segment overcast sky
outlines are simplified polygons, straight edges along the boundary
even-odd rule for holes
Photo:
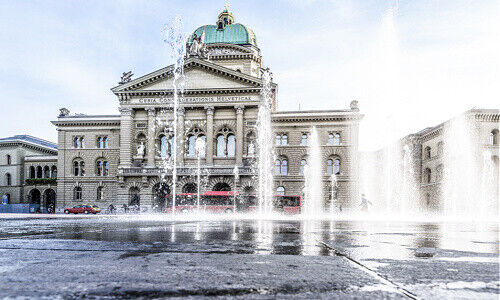
[[[254,30],[266,65],[271,68],[279,88],[279,110],[315,109],[347,109],[351,100],[356,99],[365,118],[362,123],[360,141],[362,149],[372,149],[382,146],[384,142],[439,123],[470,108],[500,108],[500,0],[400,0],[398,5],[390,0],[296,0],[234,1],[229,6],[236,19]],[[0,102],[2,122],[0,137],[18,134],[28,134],[56,141],[56,130],[49,121],[56,119],[59,107],[67,107],[74,113],[101,114],[117,114],[118,102],[109,89],[116,86],[122,72],[132,70],[138,77],[170,64],[169,55],[163,39],[163,28],[177,15],[182,17],[185,31],[189,34],[200,25],[215,23],[225,1],[188,1],[182,0],[148,1],[27,1],[5,0],[0,2]]]

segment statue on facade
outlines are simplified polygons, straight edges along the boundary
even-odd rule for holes
[[[140,157],[144,157],[145,153],[145,149],[144,142],[141,142],[139,146],[138,144],[137,151],[137,156]]]
[[[131,72],[133,71],[129,71],[127,72],[123,72],[122,76],[121,77],[121,82],[120,80],[119,84],[122,84],[130,82],[133,75],[135,75]]]
[[[63,107],[63,108],[58,109],[60,110],[59,118],[60,117],[68,116],[70,112],[68,109]]]
[[[189,56],[197,56],[201,58],[207,58],[208,51],[204,42],[205,33],[204,30],[199,38],[196,34],[193,34],[193,39],[188,52]]]
[[[248,147],[248,154],[249,156],[253,156],[255,153],[255,144],[254,146],[253,142],[250,142],[249,146]]]

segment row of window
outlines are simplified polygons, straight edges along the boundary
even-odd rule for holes
[[[30,166],[29,171],[29,178],[35,179],[36,178],[47,178],[57,179],[57,168],[55,165],[51,167],[45,165],[42,169],[42,166]]]
[[[493,145],[491,146],[497,145],[499,144],[499,140],[498,136],[499,134],[499,130],[495,129],[490,132],[489,136],[488,145]],[[428,159],[432,158],[432,147],[428,146],[424,148],[423,155],[423,159]],[[439,156],[443,154],[444,143],[441,140],[437,145],[437,155]]]
[[[95,166],[95,172],[96,176],[108,176],[109,174],[109,162],[105,160],[101,159],[97,159]],[[73,161],[73,175],[76,176],[85,176],[85,163],[82,159],[78,158]]]
[[[327,145],[330,145],[337,146],[341,145],[341,138],[340,133],[330,133],[329,132]],[[288,144],[288,135],[286,134],[278,134],[276,135],[275,144],[277,146],[287,146]],[[308,144],[308,137],[309,137],[307,133],[303,133],[301,137],[301,140],[300,145],[303,146],[307,146]]]
[[[107,136],[98,136],[96,140],[96,147],[98,148],[105,149],[109,147],[109,140]],[[85,148],[85,138],[82,136],[77,136],[73,137],[73,147],[78,149],[83,148]]]
[[[83,191],[81,187],[75,187],[73,191],[73,198],[75,201],[79,201],[82,200]],[[104,189],[102,186],[98,186],[96,190],[96,198],[98,201],[106,199],[105,198],[105,194]]]
[[[326,161],[326,174],[329,175],[335,174],[337,175],[341,173],[341,163],[339,158],[332,158],[327,160]],[[288,175],[288,161],[285,157],[281,159],[276,159],[275,164],[275,175]],[[307,159],[303,159],[300,161],[299,172],[300,175],[304,175],[305,170],[307,163]]]

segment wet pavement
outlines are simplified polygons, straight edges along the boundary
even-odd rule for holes
[[[235,220],[197,217],[175,220],[161,216],[113,216],[105,217],[0,215],[0,297],[59,298],[67,299],[156,298],[187,296],[194,298],[209,297],[224,297],[266,299],[273,298],[300,298],[304,299],[359,298],[485,299],[498,299],[500,290],[499,259],[499,223],[467,223],[352,221],[313,221],[295,220],[291,217],[278,220]]]

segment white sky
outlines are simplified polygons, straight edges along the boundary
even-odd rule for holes
[[[439,123],[470,108],[500,108],[500,0],[400,0],[398,8],[391,11],[397,1],[353,0],[280,0],[268,1],[254,0],[250,1],[231,1],[231,8],[237,21],[255,30],[266,66],[270,67],[279,86],[279,110],[308,109],[347,109],[352,98],[358,100],[365,118],[362,122],[360,141],[362,149],[374,149],[382,146],[385,142]],[[118,102],[109,89],[115,86],[122,72],[132,70],[136,77],[169,65],[169,54],[163,40],[163,27],[177,15],[182,16],[186,35],[202,24],[214,24],[224,1],[162,1],[139,1],[0,1],[0,105],[2,120],[0,137],[18,134],[29,134],[56,141],[56,131],[49,121],[56,119],[60,107],[68,107],[72,113],[117,114]]]

